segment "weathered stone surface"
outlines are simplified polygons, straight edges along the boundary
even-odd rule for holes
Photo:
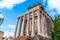
[[[16,25],[15,36],[14,34],[15,40],[51,40],[52,38],[51,39],[51,34],[53,31],[54,26],[53,28],[53,22],[50,16],[47,14],[46,13],[42,8],[42,5],[37,5],[35,6],[29,10],[27,10],[29,11],[25,13],[27,14],[24,14],[18,17],[20,19],[18,19],[20,23],[20,26],[19,27],[20,27],[18,31],[18,26],[19,25]],[[16,23],[18,24],[18,22]],[[25,16],[24,17],[24,15],[25,15]],[[22,18],[21,19],[21,17],[22,17]],[[17,34],[17,33],[18,33],[19,34]],[[17,36],[18,35],[18,38]],[[28,36],[28,37],[27,38],[27,36]]]
[[[14,39],[16,40],[27,40],[29,38],[26,36],[18,36],[18,37]]]

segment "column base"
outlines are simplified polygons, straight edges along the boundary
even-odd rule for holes
[[[36,34],[31,34],[31,37],[34,37],[35,35]]]
[[[21,34],[20,36],[25,36]]]
[[[26,34],[26,36],[29,36],[29,34]]]
[[[41,35],[39,36],[43,35],[39,33],[36,35]]]

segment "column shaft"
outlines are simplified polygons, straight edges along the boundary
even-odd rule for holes
[[[21,28],[21,32],[20,36],[23,36],[24,35],[24,31],[25,19],[25,14],[23,17],[22,27]]]
[[[47,22],[46,17],[44,17],[45,19],[45,26],[44,24],[45,28],[44,27],[45,30],[45,36],[48,37],[47,32]]]
[[[16,26],[14,37],[15,39],[16,37],[16,36],[18,25],[19,19],[17,19]]]
[[[45,37],[45,36],[44,33],[45,35],[44,30],[44,19],[45,21],[43,14],[41,14],[41,19],[42,17],[41,22],[42,32],[42,36]]]
[[[41,17],[39,9],[38,12],[38,35],[41,35]]]
[[[32,28],[31,37],[34,37],[35,33],[34,35],[34,12],[32,12]]]
[[[26,32],[26,36],[29,36],[29,29],[30,25],[29,27],[30,23],[29,18],[29,12],[28,15],[27,23]]]
[[[21,29],[22,23],[22,17],[20,17],[20,25],[18,31],[18,36],[20,36]]]

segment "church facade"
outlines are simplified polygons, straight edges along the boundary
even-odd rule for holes
[[[53,28],[54,30],[54,26],[52,18],[45,12],[43,7],[40,3],[36,3],[36,4],[28,7],[28,11],[23,14],[18,16],[16,24],[16,27],[14,35],[14,39],[17,40],[52,40],[52,36],[51,38],[52,34],[53,30],[54,32]]]

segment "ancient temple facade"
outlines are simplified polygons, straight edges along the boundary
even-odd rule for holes
[[[51,38],[52,33],[54,30],[53,31],[54,26],[52,18],[45,12],[43,7],[40,3],[36,3],[36,4],[28,7],[28,11],[21,15],[19,15],[17,19],[15,32],[14,36],[15,40],[52,40],[52,36]]]

